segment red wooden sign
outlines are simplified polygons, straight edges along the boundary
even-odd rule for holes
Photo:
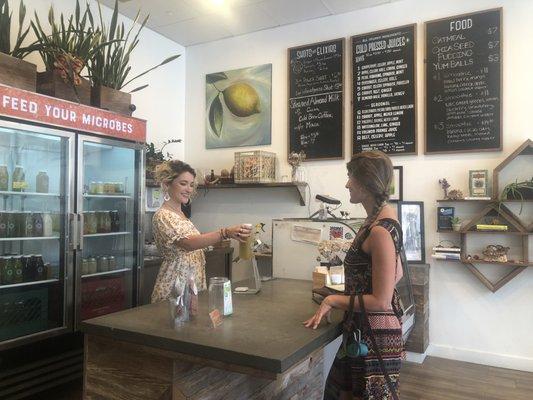
[[[0,84],[0,115],[70,129],[139,142],[146,142],[146,121],[139,119],[125,116],[108,111],[75,103],[11,87]]]

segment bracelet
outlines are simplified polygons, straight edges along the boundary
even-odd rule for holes
[[[219,232],[221,236],[222,241],[223,240],[227,240],[228,238],[227,228],[221,228]]]

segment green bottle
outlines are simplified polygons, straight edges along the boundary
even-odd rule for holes
[[[6,258],[6,262],[4,267],[3,276],[3,283],[7,285],[15,283],[14,282],[14,275],[15,267],[14,269],[15,260],[12,256],[11,258]]]
[[[20,256],[16,256],[18,257],[12,257],[15,259],[14,266],[14,274],[13,283],[22,283],[23,281],[23,269],[22,260]]]

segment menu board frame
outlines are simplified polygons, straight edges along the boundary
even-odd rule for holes
[[[290,153],[299,150],[291,147],[291,141],[293,134],[291,131],[291,110],[290,106],[291,94],[291,51],[328,44],[336,42],[341,42],[341,84],[342,90],[340,94],[340,128],[338,133],[337,131],[337,138],[339,138],[341,143],[341,154],[333,157],[311,157],[307,154],[304,162],[311,161],[318,161],[339,160],[345,158],[344,121],[345,115],[345,75],[346,65],[345,67],[346,37],[341,37],[333,39],[291,47],[287,49],[287,97],[288,101],[287,108],[287,160]]]
[[[354,40],[367,36],[372,36],[388,32],[392,32],[409,28],[413,28],[413,42],[412,46],[413,52],[412,66],[413,70],[413,80],[411,84],[413,88],[413,93],[414,119],[413,123],[414,131],[413,137],[414,145],[414,151],[402,152],[386,153],[389,156],[418,155],[418,92],[417,88],[418,84],[418,42],[417,38],[418,30],[417,23],[412,23],[395,27],[382,29],[375,31],[354,35],[350,37],[351,53],[351,63],[350,61],[352,82],[351,93],[352,97],[351,106],[351,155],[355,154],[355,111],[356,113],[355,104],[355,67],[353,50]]]
[[[426,64],[428,64],[428,39],[428,24],[436,23],[446,21],[450,21],[461,18],[497,11],[499,14],[498,26],[499,32],[499,77],[499,115],[499,131],[497,135],[499,142],[499,146],[495,147],[485,148],[459,149],[428,150],[428,145],[431,140],[430,130],[428,128],[428,112],[430,112],[428,105],[428,74],[429,66],[425,65],[425,80],[424,85],[425,107],[424,121],[425,133],[425,145],[424,154],[450,154],[479,152],[502,151],[503,149],[503,59],[503,6],[494,8],[477,11],[455,15],[432,20],[424,22],[424,32],[425,36],[424,49],[424,59]]]

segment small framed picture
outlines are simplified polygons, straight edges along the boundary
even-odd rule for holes
[[[392,201],[403,201],[403,166],[394,166],[393,169],[393,177],[391,185],[389,192],[390,193],[389,200]]]
[[[398,213],[403,233],[403,242],[407,260],[411,263],[416,264],[421,264],[425,263],[425,248],[424,225],[424,213],[423,202],[412,201],[400,201],[398,204]]]
[[[161,188],[159,187],[146,187],[146,211],[156,211],[162,204],[162,197]]]
[[[469,170],[469,189],[471,197],[484,197],[488,196],[488,170]]]
[[[438,207],[437,209],[438,213],[437,218],[437,226],[439,230],[451,230],[452,228],[451,218],[454,217],[454,207]]]

